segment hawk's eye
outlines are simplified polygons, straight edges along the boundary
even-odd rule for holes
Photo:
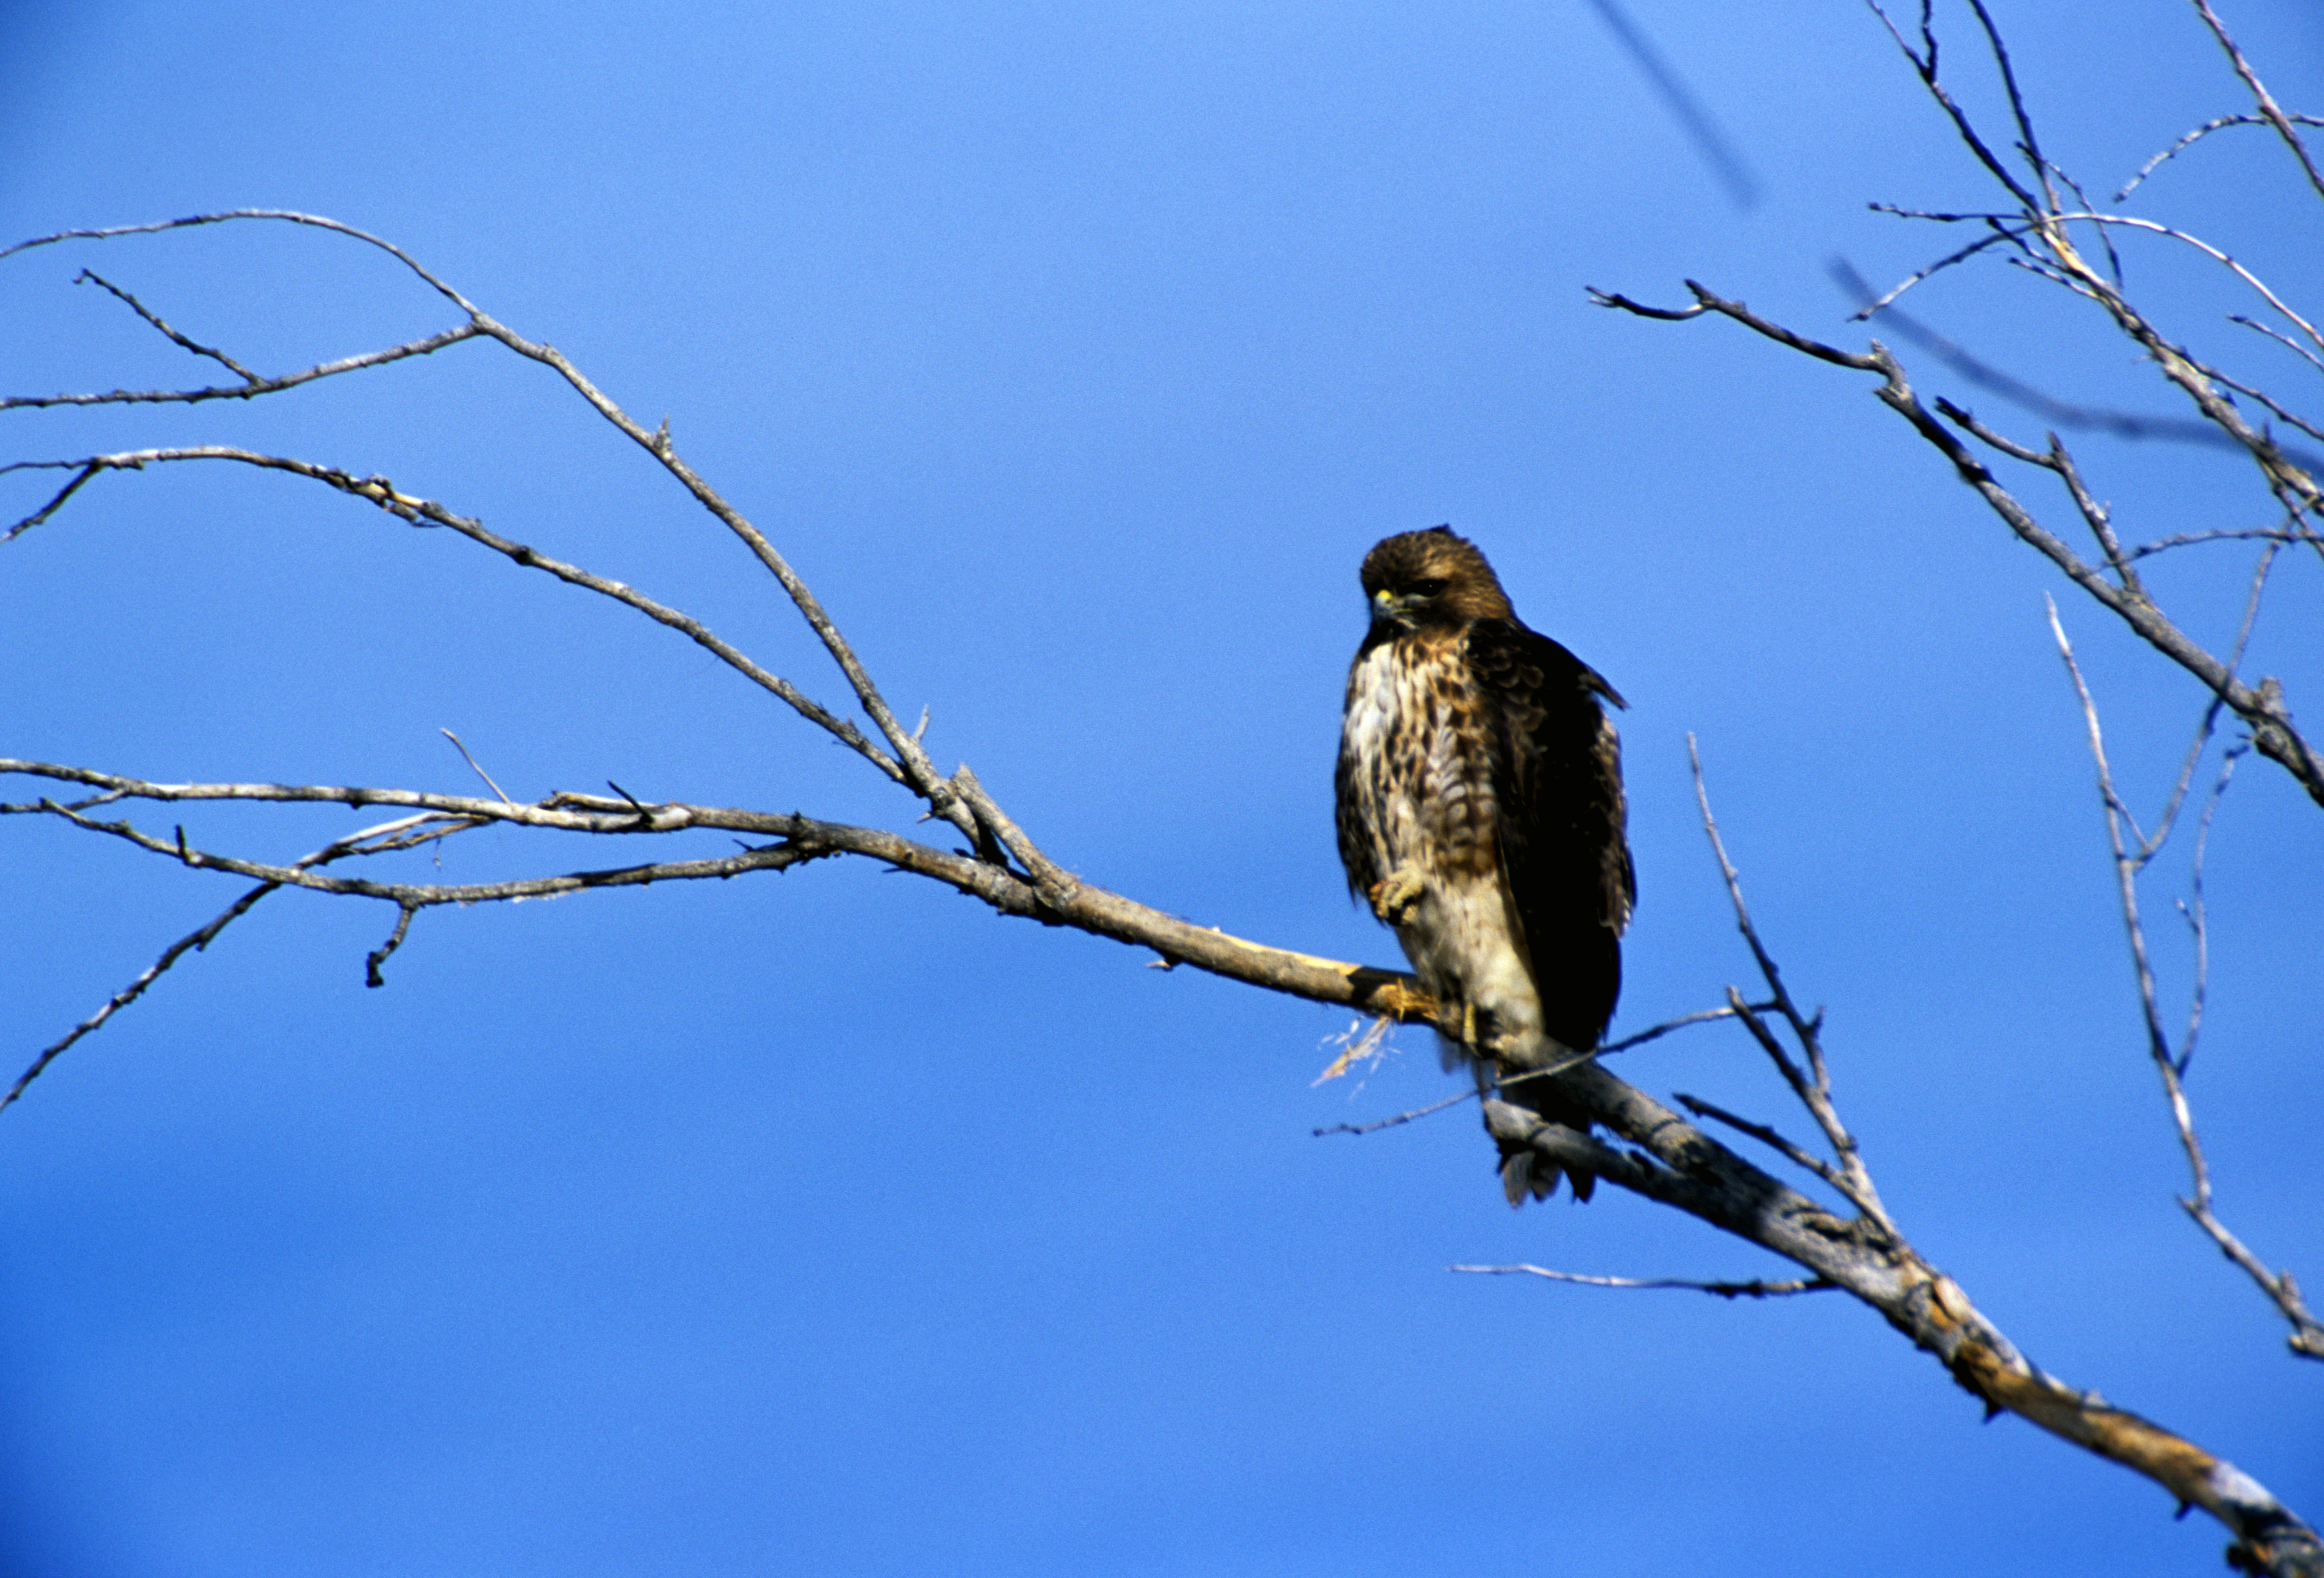
[[[1412,583],[1412,593],[1421,599],[1433,599],[1443,594],[1449,583],[1443,578],[1427,578]]]

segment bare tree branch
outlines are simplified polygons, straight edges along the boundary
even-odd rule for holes
[[[895,753],[893,775],[928,802],[933,810],[974,838],[981,836],[973,817],[950,782],[936,772],[917,736],[899,724],[862,663],[804,581],[759,531],[677,455],[666,421],[654,432],[642,428],[554,347],[532,341],[493,318],[403,250],[378,236],[327,217],[289,210],[236,209],[137,226],[60,232],[0,250],[0,260],[26,250],[74,239],[101,239],[247,220],[278,221],[322,229],[363,242],[391,254],[466,315],[472,330],[557,372],[599,415],[647,451],[744,544],[778,581],[848,680],[861,703]],[[302,473],[329,482],[324,467]]]
[[[694,618],[619,583],[555,558],[486,530],[480,521],[456,514],[432,501],[401,492],[386,478],[375,474],[360,478],[340,468],[226,446],[196,446],[130,451],[66,461],[18,462],[0,466],[0,474],[27,469],[75,469],[75,480],[40,511],[0,534],[2,543],[46,521],[90,477],[106,471],[140,470],[147,466],[205,460],[224,460],[302,477],[371,503],[408,523],[447,528],[521,565],[619,602],[687,636],[857,752],[893,780],[903,781],[904,770],[851,723],[830,713],[783,678],[770,672]]]
[[[1783,983],[1775,963],[1759,937],[1742,895],[1739,876],[1729,859],[1710,807],[1696,740],[1688,734],[1689,759],[1701,818],[1722,875],[1738,926],[1769,989],[1777,1010],[1800,1043],[1809,1064],[1805,1073],[1794,1063],[1761,1019],[1731,986],[1728,989],[1729,1005],[1775,1065],[1783,1078],[1823,1133],[1838,1161],[1836,1169],[1811,1161],[1802,1162],[1824,1177],[1885,1232],[1902,1237],[1882,1203],[1856,1141],[1837,1113],[1820,1038],[1820,1014],[1812,1019],[1801,1013]],[[1784,1140],[1752,1131],[1801,1161],[1804,1156]]]
[[[2197,142],[2217,132],[2232,126],[2271,125],[2265,116],[2235,114],[2218,117],[2185,134],[2168,147],[2149,158],[2133,177],[2113,194],[2113,201],[2123,201],[2158,168]],[[2294,124],[2313,126],[2324,125],[2324,120],[2303,115],[2291,115],[2284,118]]]
[[[189,390],[153,390],[0,397],[0,410],[127,404],[201,403],[219,400],[249,400],[278,392],[323,379],[430,354],[452,345],[484,337],[474,325],[464,324],[422,338],[370,353],[341,358],[277,377],[255,377],[243,385],[210,386]]]
[[[188,952],[202,952],[228,926],[284,884],[269,880],[252,888],[208,922],[171,945],[153,964],[56,1042],[45,1047],[0,1100],[0,1111],[14,1103],[58,1057],[136,1000]],[[441,820],[431,814],[401,818],[345,835],[294,863],[300,869],[311,869],[350,855],[373,854],[395,845],[398,836],[420,825]],[[18,811],[25,807],[5,807],[0,812]],[[0,773],[15,770],[13,766],[0,766]]]
[[[94,282],[125,304],[137,315],[170,340],[197,355],[216,361],[241,377],[246,384],[258,383],[258,377],[221,350],[197,343],[173,328],[145,306],[133,294],[114,284],[91,270],[84,269],[76,276],[75,283],[85,281]]]
[[[1592,1115],[1640,1149],[1620,1149],[1500,1101],[1486,1103],[1487,1124],[1499,1140],[1532,1147],[1548,1164],[1578,1164],[1606,1182],[1675,1208],[1772,1250],[1871,1306],[1994,1411],[2012,1411],[2043,1429],[2150,1478],[2185,1504],[2202,1507],[2235,1534],[2238,1564],[2290,1578],[2311,1578],[2324,1571],[2324,1546],[2315,1531],[2250,1476],[2181,1436],[2036,1369],[1970,1302],[1960,1286],[1903,1243],[1837,1218],[1721,1147],[1659,1103],[1592,1066],[1567,1077],[1588,1091]]]
[[[2177,1134],[2189,1164],[2192,1193],[2179,1203],[2229,1260],[2243,1269],[2275,1305],[2293,1328],[2287,1345],[2301,1356],[2324,1361],[2324,1324],[2307,1307],[2290,1272],[2273,1272],[2220,1221],[2213,1211],[2211,1175],[2195,1126],[2183,1079],[2200,1024],[2208,957],[2200,900],[2200,857],[2213,815],[2234,766],[2229,756],[2201,818],[2196,870],[2197,903],[2190,916],[2198,942],[2198,970],[2183,1048],[2175,1052],[2163,1025],[2138,902],[2135,875],[2148,850],[2134,854],[2126,845],[2122,830],[2129,817],[2115,787],[2096,705],[2052,604],[2049,609],[2050,625],[2081,706],[2098,783],[2150,1058],[2156,1068]]]
[[[1835,258],[1827,263],[1826,272],[1860,310],[1851,317],[1861,319],[1869,310],[1878,322],[1933,355],[1958,375],[2058,427],[2102,432],[2128,440],[2165,440],[2244,454],[2242,443],[2203,419],[2146,414],[2077,403],[2058,398],[1986,362],[1898,306],[1873,307],[1878,295],[1845,258]],[[2277,331],[2247,319],[2234,318],[2275,338],[2300,355],[2313,359],[2313,353]],[[2324,456],[2285,447],[2286,455],[2311,472],[2324,470]],[[2323,438],[2299,418],[2286,415],[2284,419]]]
[[[1411,1109],[1383,1119],[1360,1124],[1341,1123],[1316,1127],[1310,1131],[1314,1138],[1342,1134],[1364,1135],[1403,1125],[1449,1109],[1474,1098],[1478,1093],[1472,1089],[1457,1092],[1452,1095],[1418,1108]]]
[[[2310,528],[2298,524],[2291,527],[2209,531],[2177,534],[2128,549],[2126,557],[2133,560],[2176,548],[2218,541],[2267,541],[2291,544],[2324,545],[2324,537]]]
[[[2298,161],[2313,189],[2324,198],[2324,174],[2320,174],[2292,125],[2294,121],[2311,125],[2322,124],[2309,116],[2289,116],[2280,108],[2209,5],[2208,0],[2193,0],[2195,9],[2229,59],[2236,73],[2249,89],[2264,120],[2273,126]]]
[[[65,1036],[39,1051],[32,1064],[0,1099],[0,1110],[13,1104],[54,1060],[87,1035],[101,1028],[115,1013],[134,1002],[188,951],[202,951],[230,924],[281,885],[269,881],[251,889],[208,923],[167,946],[155,963],[111,996],[96,1011],[74,1026]]]
[[[253,784],[163,784],[71,766],[0,757],[0,772],[79,785],[99,792],[69,804],[49,798],[0,805],[0,815],[51,815],[190,866],[230,872],[317,891],[422,906],[549,896],[591,888],[735,875],[835,854],[857,854],[944,883],[1005,914],[1084,929],[1231,979],[1406,1022],[1435,1023],[1437,1005],[1409,976],[1273,948],[1190,923],[1074,880],[1062,904],[1052,905],[1028,877],[970,855],[948,853],[891,833],[788,814],[676,803],[655,804],[641,811],[629,800],[561,791],[531,805],[388,788]],[[88,808],[128,799],[173,803],[227,801],[396,807],[476,826],[497,823],[607,836],[706,829],[781,838],[787,843],[721,862],[671,863],[466,887],[354,881],[206,852],[86,815]]]
[[[1762,317],[1740,302],[1722,299],[1690,280],[1696,301],[1692,309],[1646,308],[1623,295],[1592,290],[1591,295],[1601,305],[1661,319],[1690,318],[1711,312],[1729,318],[1775,342],[1826,363],[1881,375],[1885,383],[1875,393],[1947,458],[2015,535],[2048,558],[2080,587],[2115,614],[2137,634],[2206,685],[2252,729],[2255,747],[2289,771],[2319,806],[2324,806],[2324,761],[2299,731],[2272,681],[2256,687],[2243,684],[2220,661],[2190,639],[2149,598],[2109,582],[2099,569],[2085,562],[2036,519],[1918,398],[1900,365],[1877,339],[1866,353],[1852,353],[1817,342]],[[2274,455],[2273,442],[2254,434],[2254,440]]]

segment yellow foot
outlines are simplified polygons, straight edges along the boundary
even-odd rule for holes
[[[1370,887],[1367,896],[1376,915],[1382,921],[1391,925],[1398,924],[1406,913],[1420,896],[1425,885],[1422,875],[1413,867],[1404,865]]]

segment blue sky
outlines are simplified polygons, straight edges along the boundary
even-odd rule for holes
[[[1865,209],[1991,202],[1877,24],[1858,6],[1629,5],[1759,180],[1741,212],[1590,5],[955,5],[757,6],[15,5],[0,14],[0,235],[269,205],[325,213],[397,240],[505,323],[567,352],[778,541],[947,767],[964,759],[1052,855],[1093,882],[1261,941],[1386,964],[1393,941],[1346,900],[1330,835],[1330,770],[1363,549],[1386,533],[1450,521],[1489,552],[1520,610],[1620,687],[1641,893],[1617,1034],[1711,1004],[1748,970],[1693,816],[1683,737],[1698,735],[1729,844],[1795,991],[1825,1006],[1842,1104],[1905,1229],[2039,1363],[2229,1456],[2313,1518],[2324,1504],[2315,1370],[2171,1202],[2184,1173],[2142,1051],[2080,721],[2043,620],[2048,574],[1852,376],[1715,324],[1651,325],[1591,308],[1586,285],[1676,301],[1685,277],[1851,344],[1829,259],[1892,281],[1956,240]],[[362,974],[392,916],[298,895],[273,898],[0,1113],[7,1570],[28,1574],[964,1573],[1856,1572],[1871,1540],[1897,1572],[2212,1571],[2223,1536],[2144,1482],[1978,1407],[1865,1309],[1828,1298],[1757,1306],[1447,1275],[1457,1261],[1637,1276],[1760,1274],[1767,1257],[1626,1196],[1508,1211],[1470,1108],[1360,1140],[1310,1137],[1452,1089],[1416,1032],[1366,1079],[1311,1087],[1347,1017],[992,916],[927,885],[833,861],[779,877],[423,916],[376,992]],[[109,477],[0,555],[1,752],[147,776],[475,788],[447,727],[515,795],[598,787],[911,828],[903,797],[680,639],[458,541],[281,478],[186,471]],[[842,686],[741,549],[541,370],[474,346],[242,410],[8,413],[12,457],[162,442],[241,442],[371,472],[687,609],[827,701]],[[2324,1287],[2314,1141],[2324,821],[2273,765],[2249,761],[2211,840],[2211,1010],[2191,1084],[2227,1217],[2264,1255]],[[390,263],[329,237],[262,226],[54,249],[0,262],[0,382],[9,392],[178,383],[198,370],[73,273],[95,267],[194,336],[278,371],[447,326],[439,303]],[[56,827],[7,824],[2,1024],[26,1059],[239,890]],[[2240,95],[2185,6],[2002,6],[2049,152],[2100,191]],[[2123,341],[1996,265],[1916,292],[1916,310],[1981,355],[2068,399],[2172,414]],[[2296,299],[2319,302],[2316,202],[2255,133],[2166,169],[2144,210],[2215,237]],[[2061,592],[2127,793],[2156,805],[2202,705],[2194,684]],[[2085,438],[2076,448],[2131,539],[2267,521],[2244,468],[2202,451]],[[1623,1056],[1624,1076],[1797,1126],[1744,1036],[1713,1026]],[[2301,365],[2221,321],[2244,300],[2152,246],[2128,262],[2178,331],[2300,400]],[[2324,22],[2292,0],[2244,0],[2227,16],[2287,106],[2324,109]],[[2285,562],[2251,652],[2301,706],[2324,679],[2324,575]],[[2205,549],[2154,573],[2200,640],[2230,638],[2249,556]],[[604,852],[486,832],[441,852],[445,881],[602,864]],[[353,825],[216,811],[189,835],[281,859]],[[1919,380],[2034,441],[2040,427],[1907,352]],[[2172,992],[2188,979],[2163,872],[2149,902]],[[1969,102],[1993,107],[1950,18]]]

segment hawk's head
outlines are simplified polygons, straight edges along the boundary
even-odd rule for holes
[[[1459,626],[1479,619],[1515,620],[1515,614],[1490,566],[1474,546],[1445,526],[1389,537],[1374,545],[1363,561],[1360,574],[1374,623],[1410,631],[1433,626]]]

